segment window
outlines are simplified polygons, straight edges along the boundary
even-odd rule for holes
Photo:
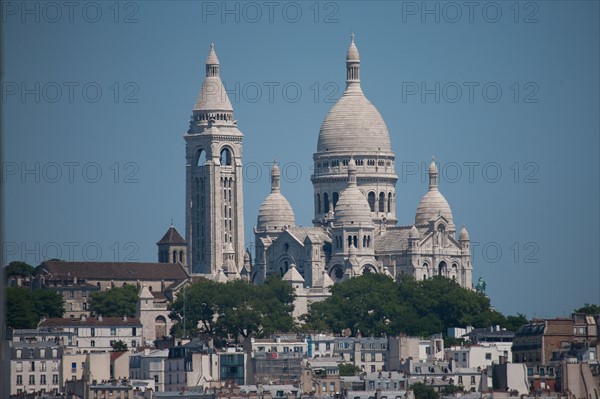
[[[476,384],[476,380],[475,376],[471,376],[471,382],[470,380],[471,385],[475,385]]]
[[[42,358],[46,357],[46,350],[42,348],[40,350],[40,358]]]
[[[376,370],[376,369],[375,365],[371,365],[370,368],[371,372],[375,372]]]
[[[326,343],[326,350],[330,350],[330,343],[328,343],[330,342]]]
[[[94,337],[95,335],[95,328],[92,327],[91,330],[91,336]]]
[[[374,212],[375,210],[375,193],[373,192],[369,192],[368,195],[368,201],[370,208],[371,212]]]
[[[30,362],[30,366],[29,370],[31,371],[35,371],[35,361],[31,361],[33,362]]]
[[[57,385],[59,382],[58,374],[53,374],[52,379],[52,384]]]
[[[23,385],[23,380],[22,375],[17,375],[16,378],[16,384],[19,385]]]
[[[462,376],[458,376],[458,382],[459,384],[463,384],[463,380]]]
[[[16,356],[17,358],[21,358],[22,357],[22,353],[21,350],[16,350]]]
[[[90,346],[93,347],[95,347],[95,340],[91,340],[90,342]]]
[[[111,327],[110,330],[110,334],[111,336],[115,336],[116,334],[116,327]]]
[[[46,363],[47,362],[44,361],[40,362],[40,371],[46,371]]]
[[[28,351],[30,359],[31,358],[35,357],[34,356],[34,349],[29,349]]]
[[[132,340],[131,342],[131,346],[133,347],[137,347],[137,342],[136,340]]]
[[[71,298],[71,299],[75,297],[75,292],[72,290],[70,290],[69,293],[69,298]]]
[[[41,375],[40,378],[40,384],[42,385],[46,385],[46,375]]]
[[[74,373],[76,373],[77,369],[77,365],[76,362],[72,362],[71,368],[71,372]]]
[[[87,310],[88,309],[87,304],[87,302],[84,302],[83,305],[83,310]]]
[[[492,354],[490,353],[486,353],[485,355],[485,359],[487,360],[491,360],[492,358]]]
[[[231,151],[227,148],[225,148],[221,151],[220,156],[220,164],[223,166],[228,166],[232,165],[232,158]]]
[[[87,292],[88,291],[84,290],[82,292],[82,297],[85,297],[83,298],[87,297]]]
[[[376,356],[375,353],[371,353],[371,361],[375,361],[376,360]]]
[[[29,385],[35,385],[35,375],[30,375],[29,378]]]

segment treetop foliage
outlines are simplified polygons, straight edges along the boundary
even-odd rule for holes
[[[7,326],[17,329],[25,329],[36,328],[42,316],[51,318],[62,317],[64,310],[64,300],[62,296],[55,291],[42,289],[33,291],[22,287],[11,287],[6,290],[7,305],[7,315],[6,320]]]
[[[294,321],[292,316],[294,295],[293,288],[278,276],[270,276],[263,285],[253,285],[241,280],[236,280],[225,283],[203,280],[186,287],[180,291],[171,307],[171,318],[180,322],[173,327],[172,333],[179,336],[197,336],[203,334],[224,338],[240,339],[255,335],[260,336],[267,336],[277,332],[291,331],[294,327]]]
[[[326,300],[312,304],[309,313],[305,318],[305,329],[338,333],[348,327],[354,336],[360,331],[361,335],[376,336],[394,336],[400,334],[416,336],[426,336],[441,332],[445,333],[449,327],[465,326],[484,327],[495,325],[515,329],[528,321],[522,316],[509,316],[510,320],[491,308],[489,298],[483,294],[463,288],[454,281],[440,276],[418,281],[407,276],[395,282],[388,276],[372,273],[347,280],[333,286],[331,290],[332,296]]]
[[[126,285],[122,287],[115,287],[105,291],[96,292],[91,294],[89,300],[89,309],[97,315],[100,315],[108,317],[120,317],[122,316],[135,317],[137,304],[139,296],[137,287],[132,285]]]

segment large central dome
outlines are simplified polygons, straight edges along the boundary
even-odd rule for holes
[[[347,74],[347,86],[341,98],[328,113],[321,127],[318,140],[317,149],[318,153],[335,152],[391,152],[391,147],[388,129],[381,115],[373,105],[364,95],[360,86],[360,64],[359,55],[353,37],[346,56]]]

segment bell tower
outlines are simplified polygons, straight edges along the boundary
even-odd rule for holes
[[[227,258],[232,259],[238,273],[242,270],[244,259],[244,242],[242,172],[242,144],[243,134],[237,127],[233,114],[233,109],[220,76],[220,64],[212,43],[206,62],[206,76],[192,114],[189,130],[184,136],[186,143],[186,239],[188,244],[187,263],[191,274],[216,274]]]

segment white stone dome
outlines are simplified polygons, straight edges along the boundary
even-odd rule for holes
[[[421,225],[428,224],[429,220],[436,218],[439,216],[443,216],[447,219],[449,224],[453,224],[453,219],[451,209],[447,201],[438,188],[438,170],[434,158],[429,167],[429,191],[424,195],[419,204],[416,211],[415,222],[416,225]]]
[[[453,219],[451,209],[446,199],[437,189],[431,189],[424,195],[419,204],[416,211],[415,222],[416,225],[423,225],[428,223],[430,219],[436,218],[440,215],[445,217],[451,225],[453,223]]]
[[[357,93],[349,93],[347,90],[328,113],[321,127],[317,145],[317,152],[391,152],[390,138],[388,129],[381,115],[361,91]]]
[[[340,223],[369,224],[373,224],[372,216],[369,204],[365,196],[356,184],[356,167],[355,162],[352,158],[348,163],[349,183],[347,188],[342,191],[334,211],[334,221]]]
[[[317,146],[317,152],[323,153],[328,152],[348,152],[352,153],[363,152],[391,152],[390,138],[388,129],[381,115],[373,105],[364,95],[360,86],[360,63],[358,50],[354,43],[354,36],[348,50],[346,59],[347,71],[346,88],[342,96],[329,112],[321,126]]]
[[[259,210],[257,221],[257,229],[264,229],[273,230],[274,228],[281,229],[285,226],[295,226],[295,218],[293,210],[287,199],[279,192],[271,192],[264,201]]]
[[[467,230],[463,225],[462,227],[459,234],[459,240],[462,241],[467,241],[471,238],[469,238],[469,234]]]
[[[271,173],[271,192],[260,207],[257,220],[257,229],[263,229],[272,230],[277,229],[281,230],[285,226],[295,226],[295,218],[293,210],[289,202],[280,192],[280,169],[275,161]]]

